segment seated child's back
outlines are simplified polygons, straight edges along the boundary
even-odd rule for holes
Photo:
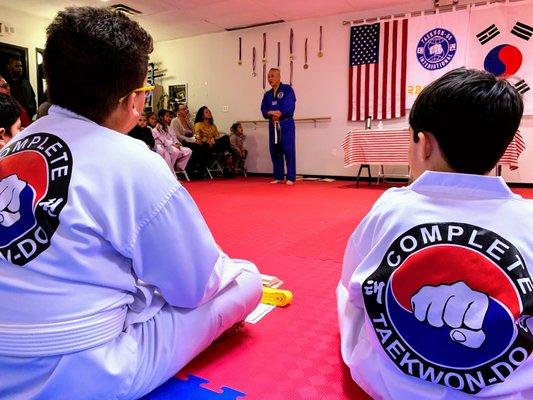
[[[344,259],[342,277],[337,289],[342,355],[355,381],[373,397],[383,399],[466,399],[473,395],[495,399],[533,398],[533,359],[530,355],[533,348],[533,283],[531,279],[533,268],[533,203],[512,193],[502,178],[488,175],[497,163],[518,129],[523,109],[521,95],[507,82],[482,71],[459,69],[450,72],[424,89],[416,101],[410,114],[411,138],[409,153],[412,183],[408,187],[390,189],[383,194],[349,239]]]

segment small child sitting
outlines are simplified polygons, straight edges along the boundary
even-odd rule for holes
[[[243,170],[245,172],[244,165],[248,152],[244,147],[244,144],[246,137],[244,133],[242,123],[236,122],[230,127],[231,135],[230,139],[232,146],[232,151],[234,155],[235,168],[238,170]]]
[[[412,107],[409,118],[410,138],[408,153],[411,182],[407,187],[389,189],[380,197],[349,239],[344,258],[342,275],[337,292],[342,357],[357,384],[373,397],[385,400],[420,399],[484,399],[500,400],[533,398],[533,318],[533,239],[533,203],[513,193],[501,177],[489,176],[517,132],[523,112],[523,101],[513,85],[484,71],[457,69],[447,73],[423,89]]]

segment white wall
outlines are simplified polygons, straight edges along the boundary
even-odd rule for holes
[[[0,42],[28,48],[29,79],[36,94],[37,92],[36,49],[37,48],[44,48],[46,40],[46,35],[45,31],[47,26],[51,23],[51,20],[34,16],[26,13],[0,7],[0,21],[9,25],[15,28],[15,33],[5,36],[0,36]]]
[[[311,123],[297,123],[297,174],[353,176],[356,167],[344,168],[341,144],[345,133],[350,129],[363,127],[362,123],[347,122],[348,84],[348,46],[349,26],[343,26],[342,21],[347,19],[387,15],[394,13],[420,10],[420,3],[398,8],[348,15],[331,16],[233,32],[227,32],[156,43],[152,61],[161,62],[161,68],[167,70],[162,82],[167,92],[170,84],[189,83],[189,108],[193,111],[203,105],[209,106],[213,112],[216,123],[220,130],[228,131],[231,123],[237,120],[257,120],[262,118],[259,109],[263,93],[262,84],[262,33],[267,32],[268,68],[277,62],[277,41],[281,42],[281,63],[282,81],[289,82],[289,29],[293,28],[295,37],[294,86],[297,98],[296,117],[332,117],[331,123],[318,123],[316,127]],[[267,140],[267,123],[245,126],[249,156],[246,167],[252,172],[272,172]],[[533,183],[533,118],[527,117],[521,130],[526,142],[527,150],[520,156],[520,168],[512,172],[505,168],[504,176],[508,181]],[[324,58],[317,58],[320,24],[324,27]],[[309,69],[303,70],[305,37],[309,37]],[[257,76],[252,78],[252,45],[257,48]],[[237,66],[239,37],[243,38],[243,66]],[[407,125],[405,120],[384,121],[385,127],[402,127]],[[407,168],[389,166],[386,171],[403,173]],[[223,113],[223,106],[228,106],[229,112]]]

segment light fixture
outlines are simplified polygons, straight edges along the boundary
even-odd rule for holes
[[[434,0],[434,4],[435,8],[446,6],[448,6],[457,5],[459,2],[459,0]]]

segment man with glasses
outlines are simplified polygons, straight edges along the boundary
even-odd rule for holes
[[[0,149],[20,131],[20,108],[16,100],[7,94],[3,93],[0,93]]]
[[[193,143],[196,141],[194,137],[194,128],[190,118],[190,115],[188,107],[186,103],[179,103],[177,109],[177,116],[173,118],[170,125],[172,129],[176,132],[178,139],[181,143],[185,142],[189,142]]]
[[[61,11],[48,28],[44,62],[51,107],[48,115],[36,121],[0,152],[0,397],[12,399],[137,399],[169,379],[224,331],[243,319],[257,304],[261,295],[261,282],[256,267],[249,262],[233,260],[220,250],[194,202],[169,170],[163,159],[139,141],[125,135],[136,123],[141,115],[147,93],[154,88],[146,84],[148,55],[152,50],[152,39],[140,26],[125,15],[102,8],[80,7]]]
[[[10,90],[10,86],[4,78],[0,76],[0,93],[4,93],[5,94],[10,95],[11,91]]]
[[[191,121],[190,113],[186,103],[179,103],[177,109],[177,116],[171,120],[170,128],[176,133],[178,139],[183,146],[192,149],[192,155],[187,165],[187,171],[190,177],[200,179],[204,176],[207,164],[208,154],[205,147],[198,143],[194,135],[194,127]]]
[[[20,117],[21,127],[23,128],[28,126],[31,122],[31,120],[26,111],[17,101],[17,103],[20,109]],[[11,96],[11,88],[9,83],[1,76],[0,77],[0,93],[2,93]]]

